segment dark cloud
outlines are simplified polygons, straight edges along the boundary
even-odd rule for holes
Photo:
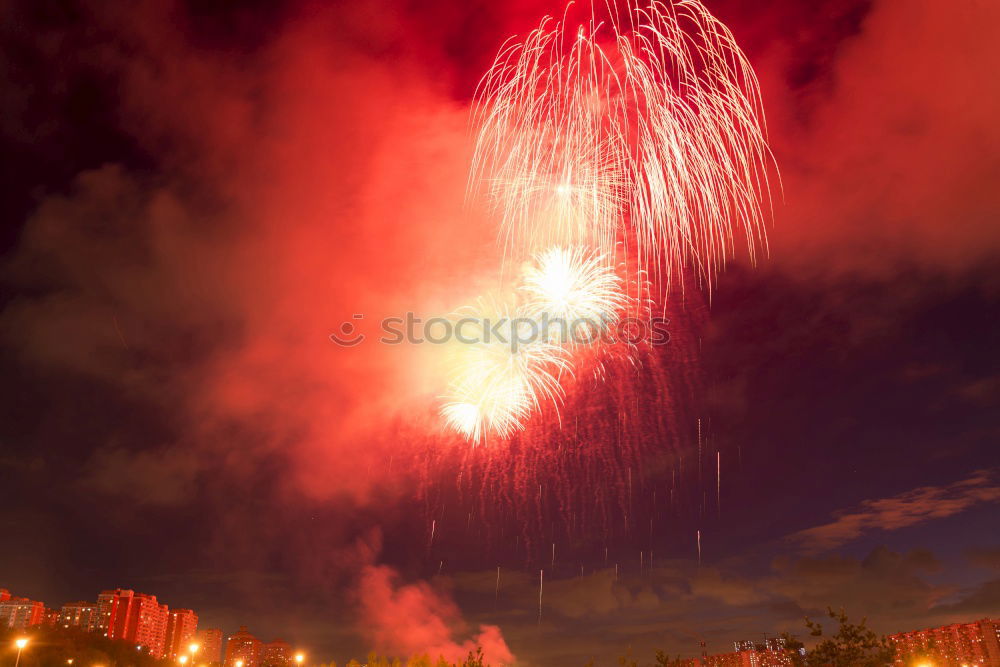
[[[777,558],[766,572],[752,573],[743,559],[732,558],[718,564],[698,566],[695,561],[667,560],[640,574],[634,571],[616,576],[615,569],[602,569],[576,578],[545,582],[541,626],[537,626],[538,580],[519,572],[502,577],[501,597],[505,611],[499,617],[512,647],[522,648],[529,664],[579,664],[594,656],[601,662],[612,661],[630,646],[636,655],[650,657],[657,648],[685,656],[699,655],[697,641],[706,638],[710,652],[725,652],[734,640],[788,631],[807,639],[803,617],[824,617],[827,607],[843,608],[857,616],[864,615],[877,631],[886,633],[942,624],[989,614],[995,609],[996,581],[990,581],[966,590],[934,582],[943,565],[932,552],[920,549],[901,554],[879,546],[862,559],[835,555],[808,557],[789,555]],[[486,594],[492,599],[496,572],[463,573],[453,577],[459,599]],[[547,643],[546,638],[570,632],[576,639],[571,645]],[[498,618],[497,614],[483,613],[483,617]]]
[[[1000,579],[992,579],[981,584],[970,590],[964,591],[961,599],[951,604],[942,605],[934,611],[943,617],[957,620],[972,618],[993,617],[1000,606]]]
[[[1000,570],[1000,547],[986,547],[982,548],[976,548],[968,550],[965,554],[969,562],[983,568]]]
[[[928,521],[949,517],[981,504],[992,504],[1000,502],[1000,488],[990,471],[979,471],[967,478],[942,487],[931,486],[923,487],[892,497],[864,501],[859,508],[837,512],[835,521],[798,532],[789,538],[805,550],[815,552],[825,552],[855,540],[872,531],[891,531]]]

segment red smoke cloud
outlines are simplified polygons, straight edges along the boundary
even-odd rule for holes
[[[1000,65],[995,46],[1000,5],[991,2],[923,0],[883,0],[874,3],[862,22],[858,34],[841,41],[829,71],[823,71],[807,85],[794,89],[787,87],[786,73],[798,64],[795,35],[773,41],[772,51],[756,64],[762,80],[772,140],[784,180],[784,203],[777,201],[771,258],[795,275],[813,279],[818,272],[837,275],[859,272],[867,276],[892,276],[901,264],[958,272],[989,261],[1000,251],[1000,190],[994,186],[1000,179],[1000,131],[995,119],[1000,116],[1000,78],[983,75]]]
[[[372,467],[382,468],[400,442],[383,442],[376,434],[403,414],[409,422],[430,415],[443,388],[432,351],[374,343],[378,319],[413,311],[423,316],[450,311],[473,296],[496,275],[495,229],[464,201],[467,162],[467,108],[449,98],[440,75],[412,62],[388,62],[347,46],[337,14],[323,13],[290,25],[248,63],[189,47],[171,12],[149,4],[135,14],[96,9],[94,19],[123,42],[95,47],[94,55],[121,79],[122,122],[163,167],[153,180],[110,166],[79,175],[72,196],[47,199],[26,227],[22,245],[9,273],[23,287],[57,283],[54,291],[14,301],[4,314],[5,336],[30,360],[119,384],[124,391],[161,405],[174,415],[189,442],[164,444],[221,453],[230,472],[259,465],[259,458],[275,451],[294,466],[290,485],[312,497],[368,497]],[[370,341],[353,350],[337,347],[326,336],[359,312]],[[233,446],[233,428],[252,431]],[[126,457],[115,451],[115,466],[127,466]]]
[[[367,566],[362,572],[357,592],[362,612],[363,633],[373,641],[377,650],[405,656],[428,654],[433,660],[442,655],[449,662],[460,662],[471,652],[481,646],[486,663],[496,665],[510,664],[515,659],[496,625],[482,625],[474,636],[460,643],[455,640],[455,635],[466,631],[458,606],[423,582],[401,585],[395,572],[385,566]]]
[[[131,402],[170,416],[167,430],[149,429],[142,437],[117,431],[97,445],[83,471],[84,484],[107,494],[164,507],[189,502],[197,489],[231,488],[241,497],[267,478],[270,507],[252,521],[240,511],[220,516],[210,547],[222,561],[266,570],[271,546],[294,541],[298,575],[330,591],[358,574],[360,564],[336,559],[336,550],[352,539],[351,519],[288,537],[279,518],[317,501],[348,508],[344,515],[390,506],[411,488],[386,478],[412,474],[400,460],[427,444],[395,435],[394,422],[429,423],[443,389],[433,351],[368,342],[354,349],[335,346],[327,336],[357,312],[365,315],[362,331],[374,337],[379,319],[412,311],[422,316],[446,313],[482,292],[498,274],[494,227],[464,201],[468,158],[468,109],[447,93],[448,73],[435,66],[374,55],[398,38],[392,34],[363,39],[370,23],[326,9],[289,22],[253,55],[201,50],[191,44],[180,9],[151,2],[133,10],[96,5],[89,10],[97,33],[116,35],[95,44],[80,57],[97,63],[118,82],[121,122],[158,165],[152,177],[111,164],[79,174],[69,194],[49,197],[26,224],[18,252],[5,269],[5,278],[25,291],[5,307],[0,334],[27,365],[104,384]],[[480,643],[495,663],[512,658],[497,627],[486,627],[465,645],[452,641],[451,629],[462,626],[457,607],[423,585],[393,589],[387,570],[369,567],[362,578],[364,609],[379,642],[402,651],[441,653],[455,659]],[[402,637],[378,621],[406,620]],[[428,615],[398,616],[415,605]]]

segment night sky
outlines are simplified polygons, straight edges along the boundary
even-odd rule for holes
[[[508,35],[523,33],[563,5],[543,2],[58,2],[27,0],[0,4],[0,212],[0,588],[56,606],[120,586],[154,594],[172,607],[193,607],[203,628],[248,626],[265,640],[281,636],[323,661],[360,657],[372,647],[388,652],[451,651],[470,640],[529,665],[611,664],[628,649],[649,660],[655,647],[686,656],[730,650],[732,640],[803,629],[802,617],[840,606],[885,633],[1000,615],[1000,335],[1000,4],[983,0],[706,0],[707,6],[731,28],[759,75],[780,186],[776,182],[768,252],[754,264],[738,252],[711,290],[692,281],[671,296],[673,341],[650,365],[671,378],[670,406],[639,390],[647,410],[662,410],[671,435],[644,441],[634,468],[607,459],[607,481],[634,474],[624,505],[608,509],[616,524],[570,527],[575,508],[538,510],[538,528],[488,516],[472,482],[463,452],[432,429],[436,396],[426,353],[406,346],[336,347],[327,336],[355,312],[373,319],[408,311],[444,313],[478,292],[496,265],[496,227],[486,208],[464,201],[470,157],[469,110],[477,82]],[[538,569],[546,569],[542,618],[538,616]],[[663,498],[674,484],[680,500],[669,508]],[[582,489],[569,466],[562,482]]]

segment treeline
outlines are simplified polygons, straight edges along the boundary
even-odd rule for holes
[[[20,637],[28,637],[30,641],[21,654],[19,667],[178,667],[172,661],[156,659],[131,643],[77,630],[37,626],[27,631],[0,630],[0,662],[14,664],[14,640]],[[809,635],[815,638],[815,645],[803,655],[803,644],[786,633],[784,637],[789,660],[793,667],[886,667],[892,665],[895,658],[895,648],[886,638],[878,635],[868,628],[865,619],[853,624],[843,610],[837,611],[830,608],[827,615],[838,625],[835,633],[826,635],[822,624],[807,618],[805,622]],[[491,667],[484,659],[481,649],[477,649],[459,663],[424,655],[401,659],[369,654],[365,661],[351,660],[341,667]],[[671,657],[662,651],[656,651],[651,662],[628,653],[617,659],[618,667],[690,667],[697,663],[691,658]],[[340,667],[335,661],[316,667]],[[592,660],[586,667],[596,667]]]
[[[27,630],[0,630],[0,661],[5,665],[13,665],[15,660],[12,647],[17,638],[26,637],[30,641],[21,653],[18,667],[178,667],[172,661],[153,658],[147,651],[137,649],[131,642],[109,639],[99,635],[75,629],[68,629],[43,626],[35,626]]]
[[[824,634],[823,624],[805,617],[805,624],[810,636],[816,638],[816,643],[810,650],[804,651],[804,644],[788,633],[783,634],[786,655],[791,667],[888,667],[894,664],[896,653],[895,647],[886,637],[878,635],[868,627],[864,618],[858,623],[852,623],[844,611],[828,608],[827,615],[838,625],[834,634]],[[692,667],[698,663],[692,658],[671,657],[661,651],[657,651],[651,664],[655,667]],[[619,667],[643,667],[647,665],[627,654],[619,658]],[[594,667],[593,661],[586,667]],[[712,665],[710,656],[708,665]]]
[[[793,667],[889,667],[893,665],[896,655],[895,647],[884,636],[880,636],[867,627],[865,618],[859,623],[852,623],[842,609],[838,611],[830,608],[827,615],[836,623],[836,632],[825,632],[822,624],[806,617],[805,624],[809,635],[816,640],[812,648],[804,652],[802,642],[787,633],[783,635],[788,662]],[[489,667],[480,650],[469,654],[465,660],[459,663],[450,662],[442,658],[433,659],[425,655],[407,659],[387,658],[371,653],[363,663],[353,659],[342,667]],[[701,663],[693,658],[672,657],[663,651],[656,651],[649,661],[641,657],[633,656],[630,651],[617,659],[617,667],[693,667]],[[597,667],[597,663],[591,660],[584,667]],[[334,662],[319,667],[340,667]],[[711,656],[707,667],[712,665]]]
[[[474,652],[470,652],[464,660],[458,663],[448,661],[441,657],[435,659],[426,654],[403,659],[379,656],[375,653],[369,654],[363,663],[352,659],[342,667],[490,667],[485,661],[480,647]],[[336,661],[317,666],[320,667],[339,667]]]

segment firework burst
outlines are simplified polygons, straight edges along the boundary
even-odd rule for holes
[[[706,280],[710,289],[716,272],[735,250],[736,236],[745,237],[751,257],[762,244],[770,160],[757,78],[729,30],[695,0],[650,0],[649,5],[631,7],[621,16],[609,4],[607,20],[599,20],[595,5],[583,25],[569,25],[572,2],[561,20],[547,18],[522,41],[505,44],[479,86],[473,115],[478,132],[470,177],[470,193],[484,188],[499,214],[506,258],[535,257],[519,289],[531,327],[547,329],[540,338],[514,355],[501,346],[475,345],[466,349],[442,413],[447,423],[477,443],[491,432],[503,438],[523,428],[525,420],[546,401],[556,404],[564,397],[559,377],[589,356],[567,328],[583,321],[590,343],[600,339],[599,331],[615,324],[630,304],[651,305],[673,278],[692,273]],[[630,278],[622,282],[612,267],[629,266]],[[553,339],[545,323],[558,322],[560,339]]]
[[[528,416],[544,402],[558,404],[563,395],[560,377],[571,372],[571,366],[562,348],[539,338],[537,324],[533,319],[502,307],[481,307],[460,311],[458,322],[464,322],[462,336],[467,340],[458,346],[452,366],[452,377],[441,413],[447,425],[475,443],[482,442],[491,434],[503,439],[521,429]]]
[[[596,339],[599,333],[614,327],[627,303],[622,282],[604,256],[581,247],[553,247],[537,255],[534,263],[526,270],[522,289],[527,298],[526,309],[531,316],[548,324],[548,339],[572,343],[580,336],[589,341]],[[551,330],[553,325],[558,327],[558,331]]]
[[[574,29],[562,21],[548,18],[522,41],[505,45],[479,86],[474,117],[479,129],[470,186],[485,184],[501,216],[504,241],[510,252],[535,251],[551,245],[586,245],[611,258],[622,248],[665,283],[688,265],[710,280],[734,246],[736,233],[745,233],[751,254],[764,240],[762,228],[769,158],[757,79],[729,30],[695,0],[652,1],[647,7],[630,9],[624,23],[613,16],[603,23],[592,14],[587,23]]]

